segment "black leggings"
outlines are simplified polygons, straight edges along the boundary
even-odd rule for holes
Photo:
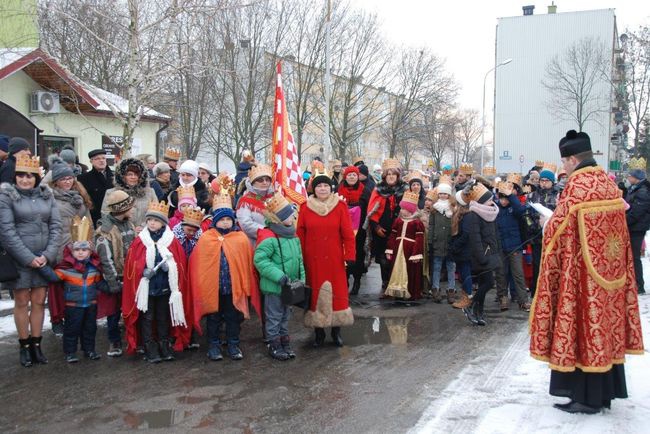
[[[476,281],[478,284],[478,288],[477,292],[473,299],[481,305],[483,305],[487,292],[494,286],[494,270],[488,270],[477,273],[479,274],[476,277]]]

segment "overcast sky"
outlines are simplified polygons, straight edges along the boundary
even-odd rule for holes
[[[522,15],[521,6],[535,4],[535,14],[546,14],[551,1],[542,2],[531,0],[498,0],[494,1],[480,0],[350,0],[353,5],[377,13],[382,23],[384,33],[391,42],[411,46],[429,46],[440,56],[446,59],[447,68],[455,77],[462,87],[459,99],[461,107],[481,110],[482,102],[483,79],[486,72],[494,66],[496,18]],[[620,35],[627,28],[635,29],[642,24],[650,24],[650,1],[644,0],[556,0],[557,13],[586,10],[614,8]],[[487,80],[487,96],[491,95],[492,80]]]

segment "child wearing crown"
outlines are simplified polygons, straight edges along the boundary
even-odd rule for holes
[[[423,279],[423,264],[425,240],[425,228],[419,217],[418,205],[419,195],[413,192],[407,191],[400,202],[400,214],[393,224],[391,233],[387,242],[386,256],[390,263],[392,268],[390,277],[386,291],[386,295],[402,299],[417,300],[421,298],[421,294]]]
[[[197,244],[189,260],[189,280],[192,293],[194,326],[195,330],[201,330],[200,323],[202,317],[206,315],[206,321],[209,346],[207,356],[209,360],[218,361],[223,359],[221,351],[221,330],[225,322],[228,356],[233,360],[240,360],[244,357],[239,346],[241,321],[249,318],[248,299],[256,282],[253,270],[253,253],[247,236],[235,226],[235,215],[231,206],[231,199],[228,194],[215,196],[213,204],[213,225],[203,235]]]
[[[170,225],[175,236],[181,244],[188,260],[202,233],[201,225],[203,220],[204,214],[202,209],[190,205],[185,208],[183,212],[183,220],[174,225],[175,226]]]
[[[186,209],[197,206],[197,201],[195,193],[193,186],[187,187],[180,186],[176,190],[178,197],[178,206],[175,210],[173,215],[169,220],[169,224],[170,228],[174,229],[177,225],[183,221],[184,214]]]
[[[189,306],[189,294],[186,282],[187,276],[185,252],[168,225],[169,204],[151,202],[146,214],[146,226],[134,241],[129,249],[125,262],[122,308],[127,336],[127,352],[132,354],[140,341],[144,344],[146,359],[151,363],[174,360],[174,355],[170,342],[170,334],[175,337],[174,348],[179,351],[186,347],[189,341],[190,330],[186,325],[186,318],[190,319],[190,314],[186,310]],[[154,326],[157,332],[154,339]]]

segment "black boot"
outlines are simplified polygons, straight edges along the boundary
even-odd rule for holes
[[[162,340],[160,344],[160,355],[162,360],[165,361],[171,361],[175,359],[173,350],[172,349],[169,340]]]
[[[31,367],[33,363],[30,350],[30,345],[31,337],[26,339],[19,339],[20,357],[20,362],[22,366],[27,367]]]
[[[324,343],[326,334],[325,335],[325,330],[322,328],[315,328],[315,338],[313,344],[314,347],[322,347]]]
[[[151,341],[145,344],[145,358],[148,362],[153,363],[160,363],[162,359],[161,359],[157,342]]]
[[[284,361],[288,360],[290,357],[283,348],[280,337],[273,339],[269,344],[269,355],[273,358],[277,360]]]
[[[42,337],[40,336],[38,337],[31,337],[30,344],[30,350],[32,361],[35,363],[43,364],[47,364],[48,360],[43,354],[41,350],[41,343]]]
[[[354,275],[354,279],[352,289],[350,293],[350,295],[358,295],[360,288],[361,281],[360,283],[361,276],[359,275]]]
[[[477,324],[481,326],[485,326],[487,324],[485,319],[484,316],[484,306],[483,302],[479,302],[481,303],[478,303],[477,316],[476,315],[477,320]]]
[[[469,306],[462,309],[464,314],[470,322],[474,325],[478,325],[478,317],[477,319],[478,311],[478,302],[475,300],[473,300],[472,304]]]
[[[337,347],[343,347],[344,343],[341,336],[340,327],[332,327],[331,330],[331,336],[334,343]]]

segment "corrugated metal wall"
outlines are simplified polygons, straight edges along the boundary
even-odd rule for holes
[[[494,152],[496,167],[499,172],[527,172],[537,159],[559,164],[560,157],[557,145],[568,129],[578,129],[574,123],[559,120],[551,115],[547,106],[547,91],[541,83],[544,78],[546,65],[556,55],[564,52],[569,46],[585,37],[594,37],[600,39],[610,48],[615,34],[615,17],[613,9],[499,18],[497,28],[496,55],[497,63],[511,57],[512,63],[497,69],[495,77]],[[609,83],[604,80],[597,85],[608,95],[603,103],[605,112],[598,115],[599,122],[590,122],[582,129],[590,135],[594,152],[602,152],[601,156],[596,156],[598,163],[607,168],[609,152],[611,109]],[[610,50],[607,55],[612,58]]]

